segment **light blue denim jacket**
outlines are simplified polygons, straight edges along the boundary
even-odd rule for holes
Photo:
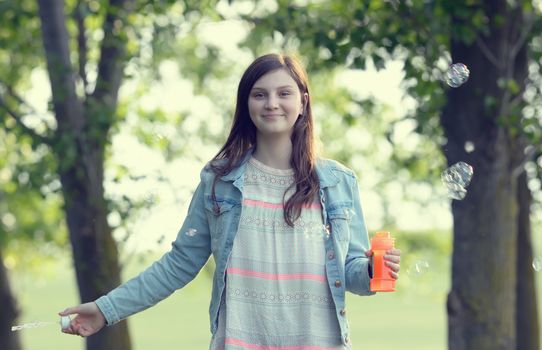
[[[220,210],[219,214],[214,214],[211,194],[214,175],[208,163],[200,173],[201,180],[192,198],[186,218],[170,251],[139,275],[96,300],[98,306],[104,315],[108,325],[112,325],[129,316],[154,305],[190,282],[198,273],[213,253],[216,268],[213,279],[212,297],[210,305],[210,326],[212,334],[216,332],[218,324],[218,310],[225,284],[225,272],[241,216],[244,175],[247,162],[253,151],[252,147],[245,155],[240,165],[217,181],[215,191]],[[369,289],[369,260],[363,253],[369,249],[368,235],[361,207],[356,177],[353,171],[335,161],[319,158],[316,167],[320,185],[319,194],[324,225],[322,229],[329,233],[329,238],[325,240],[326,268],[327,279],[334,303],[344,345],[350,343],[348,324],[346,317],[345,298],[345,290],[360,295],[372,295]]]

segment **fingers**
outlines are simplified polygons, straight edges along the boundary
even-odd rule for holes
[[[77,335],[81,335],[80,332],[80,326],[77,315],[76,317],[72,318],[68,327],[62,328],[61,331],[68,334]],[[67,316],[81,313],[83,308],[83,305],[78,305],[76,306],[67,308],[64,310],[58,313],[61,316]]]
[[[105,318],[95,303],[91,302],[68,308],[59,313],[59,315],[64,316],[75,314],[78,314],[72,318],[68,326],[62,329],[62,332],[69,334],[78,335],[83,337],[87,337],[99,331],[105,324]]]
[[[386,260],[385,264],[391,269],[390,274],[391,278],[398,279],[398,274],[400,270],[400,266],[401,256],[400,258],[401,251],[398,249],[392,249],[388,251],[387,251],[385,256],[384,254],[384,259]]]
[[[91,335],[92,333],[83,325],[78,322],[76,318],[70,323],[69,327],[62,329],[62,332],[73,335],[78,335],[82,337],[86,337]]]
[[[61,330],[62,332],[67,334],[78,335],[78,331],[76,327],[76,322],[73,320],[77,319],[75,318],[73,319],[72,319],[67,327],[62,327]],[[79,314],[80,310],[78,306],[74,307],[68,308],[58,313],[61,316],[67,316],[75,314]]]
[[[87,337],[93,334],[94,333],[89,330],[83,327],[82,326],[79,330],[79,335],[83,337]]]
[[[392,249],[386,251],[386,255],[384,257],[385,259],[392,258],[393,260],[397,260],[397,263],[400,259],[401,251],[400,249]],[[370,257],[374,255],[373,251],[370,249],[364,252],[366,257]]]
[[[389,261],[387,261],[385,262],[386,266],[390,267],[391,271],[390,272],[390,276],[395,279],[398,279],[398,273],[400,270],[400,264],[391,262]]]
[[[67,316],[75,314],[88,314],[94,312],[97,307],[94,302],[90,302],[88,303],[80,304],[76,306],[67,308],[64,310],[58,313],[61,316]]]
[[[75,307],[66,308],[66,309],[58,313],[61,316],[66,316],[79,313],[79,306],[75,306]]]
[[[400,264],[393,263],[393,262],[388,261],[384,263],[386,264],[386,266],[390,267],[391,270],[395,272],[399,272],[400,268]]]
[[[76,329],[74,328],[72,324],[71,324],[67,327],[62,329],[61,331],[64,333],[75,335],[77,335],[78,334]]]
[[[401,254],[401,250],[399,249],[392,249],[387,251],[388,254],[400,256]]]
[[[387,254],[383,256],[386,261],[392,262],[398,264],[399,264],[401,260],[400,256],[393,255],[389,255]]]
[[[386,254],[384,255],[384,259],[398,264],[399,262],[400,264],[401,256],[400,258],[401,251],[398,249],[393,249],[386,251]]]

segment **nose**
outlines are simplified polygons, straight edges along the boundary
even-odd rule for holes
[[[268,109],[274,109],[278,108],[278,99],[272,94],[271,93],[266,101],[265,108]]]

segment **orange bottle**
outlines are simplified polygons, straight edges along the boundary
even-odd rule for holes
[[[394,248],[394,243],[395,239],[391,237],[390,232],[384,231],[378,231],[371,240],[371,249],[373,252],[373,277],[370,281],[370,290],[373,292],[388,292],[395,291],[395,280],[390,276],[391,269],[385,265],[385,261],[383,258],[387,250]]]

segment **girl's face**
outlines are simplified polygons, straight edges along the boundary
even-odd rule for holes
[[[301,113],[303,108],[304,102],[307,98],[307,93],[302,97],[298,86],[294,79],[283,68],[270,72],[264,75],[254,83],[249,95],[248,102],[248,108],[250,116],[257,129],[257,133],[262,136],[275,136],[286,135],[291,136],[294,124]]]

